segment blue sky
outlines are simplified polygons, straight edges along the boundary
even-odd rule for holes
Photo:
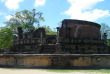
[[[25,9],[29,10],[36,9],[38,11],[43,13],[43,18],[44,16],[45,21],[40,23],[40,25],[47,25],[51,27],[53,29],[57,27],[63,19],[74,19],[85,20],[95,22],[101,24],[101,23],[105,23],[110,26],[110,5],[109,7],[110,3],[110,0],[0,0],[0,26],[6,26],[4,25],[6,24],[2,23],[7,21],[12,17],[10,16],[14,14],[18,11],[21,11]]]

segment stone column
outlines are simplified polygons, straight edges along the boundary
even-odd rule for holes
[[[17,44],[17,35],[15,34],[13,34],[13,45]]]
[[[18,44],[22,44],[18,46],[18,51],[21,52],[23,47],[22,46],[22,45],[23,33],[22,35],[23,32],[22,27],[21,27],[16,28],[18,29]]]
[[[59,27],[57,27],[57,43],[59,43]]]
[[[33,30],[31,30],[30,33],[30,41],[31,51],[33,51],[33,44],[32,46],[33,40],[32,41],[33,37]]]
[[[18,27],[18,37],[19,41],[20,39],[24,39],[23,38],[22,32],[23,33],[22,27]]]
[[[40,39],[40,43],[43,44],[43,34],[41,30]]]
[[[61,46],[59,42],[59,27],[57,27],[57,39],[56,48],[56,52],[54,53],[60,53],[61,51]]]
[[[69,35],[69,43],[71,43],[71,35],[70,31],[71,33],[71,28],[69,27],[68,29],[69,33],[68,37]]]
[[[104,44],[107,45],[107,34],[105,32],[103,36],[102,35],[104,42]]]
[[[80,39],[82,40],[83,39],[82,30],[80,30]]]
[[[68,34],[68,32],[67,28],[68,30],[67,26],[68,27],[66,22],[65,24],[66,28],[65,32],[66,30],[66,37],[65,35],[66,39],[68,36],[67,32]]]

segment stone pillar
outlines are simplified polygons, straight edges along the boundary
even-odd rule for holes
[[[57,27],[57,43],[59,43],[59,27]]]
[[[31,40],[33,38],[33,34],[34,30],[31,30],[30,33]]]
[[[24,34],[24,39],[27,39],[28,37],[27,33]]]
[[[66,22],[65,24],[66,30],[65,29],[66,33],[66,37],[65,35],[66,39],[68,36],[67,32],[68,34],[68,29],[67,31],[68,27]]]
[[[13,45],[17,44],[16,40],[17,42],[17,35],[15,34],[13,34]]]
[[[40,43],[43,44],[43,34],[41,30],[40,39]]]
[[[32,52],[33,50],[33,44],[32,46],[33,40],[32,41],[33,37],[33,30],[31,30],[30,33],[30,44]]]
[[[22,46],[23,33],[22,27],[18,27],[17,30],[18,28],[18,44],[22,44],[17,47],[19,52],[21,52],[23,47]]]
[[[61,53],[61,46],[59,42],[59,27],[57,27],[57,39],[56,48],[56,52],[54,53]]]
[[[23,35],[22,34],[23,32],[22,27],[18,27],[18,40],[23,39]]]
[[[82,30],[80,30],[80,39],[82,40],[83,39]]]
[[[104,41],[104,44],[107,45],[107,34],[105,32],[102,37]]]
[[[71,43],[71,28],[69,26],[68,30],[69,32],[69,36],[68,34],[69,38],[69,43]]]

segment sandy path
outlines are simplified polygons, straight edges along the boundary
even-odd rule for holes
[[[24,70],[20,69],[21,70],[17,69],[19,70],[10,69],[6,69],[0,68],[0,74],[108,74],[106,73],[93,72],[86,72],[86,73],[84,72],[80,73],[82,72],[69,72],[65,73],[59,72],[50,72],[45,70],[33,69],[34,70],[30,69],[22,69]]]

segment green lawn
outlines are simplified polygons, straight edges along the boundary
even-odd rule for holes
[[[110,69],[104,69],[92,70],[67,70],[57,69],[59,70],[55,69],[49,69],[51,70],[47,70],[45,71],[56,72],[63,72],[61,73],[70,72],[97,72],[106,73],[110,73]]]
[[[84,69],[86,70],[82,69],[26,69],[14,68],[0,68],[2,69],[11,70],[15,70],[13,71],[18,70],[40,70],[50,72],[54,72],[63,73],[76,72],[86,72],[84,73],[89,72],[97,72],[98,74],[98,72],[102,73],[106,73],[110,74],[110,69],[98,69],[94,70],[88,69],[90,70]]]

